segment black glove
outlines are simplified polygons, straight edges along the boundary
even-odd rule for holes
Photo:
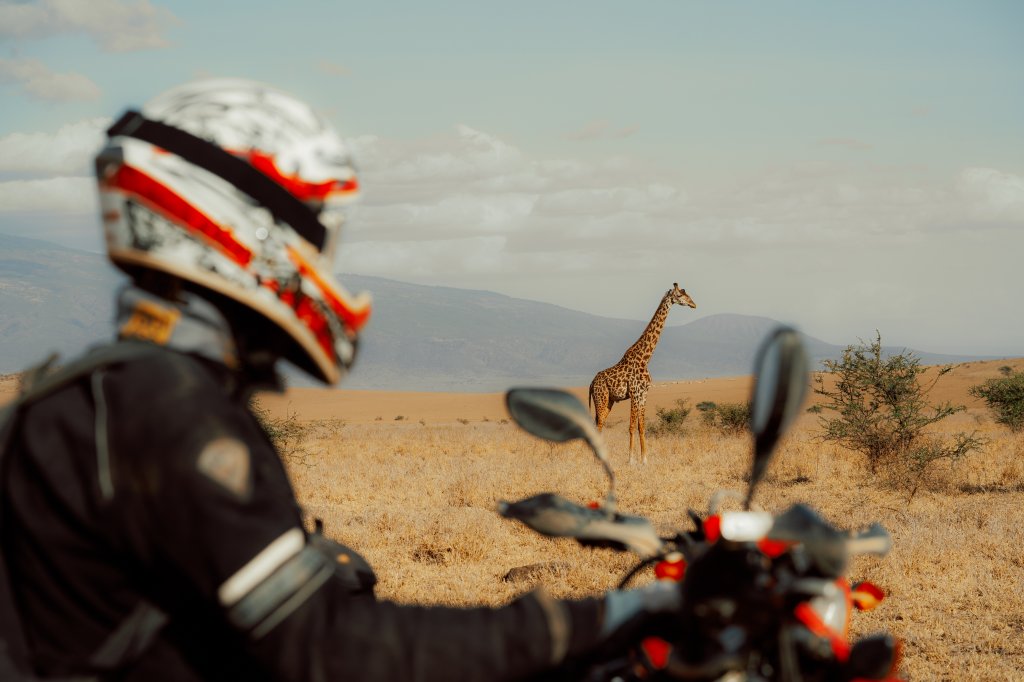
[[[673,581],[659,580],[642,587],[629,590],[608,592],[605,596],[603,619],[600,632],[603,650],[612,651],[620,650],[636,645],[644,637],[654,635],[671,638],[673,629],[683,605],[681,585]]]

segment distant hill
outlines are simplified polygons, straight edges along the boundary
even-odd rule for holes
[[[615,363],[646,327],[647,320],[626,320],[601,317],[544,303],[513,298],[492,292],[410,284],[374,277],[347,275],[342,279],[351,290],[370,290],[374,295],[374,314],[363,336],[356,366],[345,382],[345,388],[448,391],[499,391],[516,384],[587,385],[597,371]],[[110,336],[113,290],[123,278],[101,256],[65,248],[50,243],[0,234],[0,373],[15,372],[56,350],[66,357]],[[759,341],[778,323],[768,318],[721,313],[665,329],[649,368],[656,381],[748,374]],[[843,348],[808,336],[807,348],[813,359],[838,356]],[[974,357],[918,353],[926,365],[963,361]],[[298,373],[289,373],[292,383],[308,383]],[[669,321],[687,317],[681,309]]]
[[[374,315],[364,335],[359,361],[344,385],[348,388],[376,388],[420,390],[501,390],[517,383],[546,383],[556,385],[588,385],[596,372],[617,362],[644,329],[648,320],[623,320],[596,316],[549,304],[513,298],[490,292],[408,284],[374,277],[347,275],[343,281],[353,290],[370,290],[375,296]],[[749,374],[758,344],[778,322],[769,318],[732,314],[709,315],[684,325],[666,327],[649,366],[655,381]],[[839,357],[843,347],[805,336],[806,346],[815,366],[821,359]],[[974,357],[917,353],[926,365],[968,360]],[[672,314],[684,319],[687,312],[679,309]]]
[[[48,242],[0,234],[0,372],[11,372],[40,361],[50,352],[59,352],[63,355],[75,354],[90,344],[110,337],[113,312],[113,291],[122,277],[107,263],[105,256],[68,249]]]

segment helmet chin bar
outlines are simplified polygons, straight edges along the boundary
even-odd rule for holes
[[[142,252],[128,249],[110,251],[111,260],[127,272],[137,269],[162,272],[180,279],[188,286],[197,286],[207,298],[212,295],[219,297],[221,305],[234,303],[240,305],[228,315],[235,326],[234,333],[240,357],[248,366],[255,366],[258,351],[271,350],[274,359],[285,359],[320,381],[332,385],[338,383],[353,361],[355,354],[355,342],[346,364],[340,355],[331,358],[320,346],[310,330],[286,314],[284,310],[253,297],[240,298],[238,290],[224,286],[225,281],[200,270],[177,266]],[[256,342],[262,332],[267,328],[279,330],[284,346]],[[249,311],[255,318],[250,317],[243,311]],[[337,340],[333,352],[338,353]],[[264,321],[270,327],[263,327]]]
[[[319,251],[323,251],[329,232],[320,222],[312,209],[281,186],[245,161],[209,142],[178,128],[145,118],[140,112],[129,110],[107,130],[108,137],[127,136],[147,142],[174,154],[194,165],[222,178],[261,204],[279,221],[287,224]]]

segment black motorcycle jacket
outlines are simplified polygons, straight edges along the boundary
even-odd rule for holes
[[[129,680],[491,680],[529,677],[591,647],[598,638],[602,606],[596,599],[564,603],[533,592],[500,609],[420,607],[379,601],[366,594],[371,582],[354,552],[320,539],[303,528],[301,513],[278,453],[246,405],[245,376],[216,358],[227,353],[161,348],[142,357],[103,366],[23,409],[7,448],[3,481],[3,547],[14,597],[37,675],[82,676]],[[149,623],[136,636],[122,637],[111,654],[111,635],[142,619]]]

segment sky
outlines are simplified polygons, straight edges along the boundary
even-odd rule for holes
[[[760,315],[788,322],[825,341],[844,345],[881,334],[884,343],[935,352],[1008,356],[1024,355],[1024,39],[1024,2],[796,2],[579,1],[498,3],[475,1],[346,3],[306,0],[285,3],[128,0],[0,1],[0,231],[101,251],[91,159],[111,118],[177,84],[206,76],[263,80],[305,99],[331,119],[353,149],[364,193],[343,237],[338,270],[420,283],[490,290],[610,317],[647,320],[673,281],[687,289],[699,307],[672,311],[670,325],[720,313]]]

